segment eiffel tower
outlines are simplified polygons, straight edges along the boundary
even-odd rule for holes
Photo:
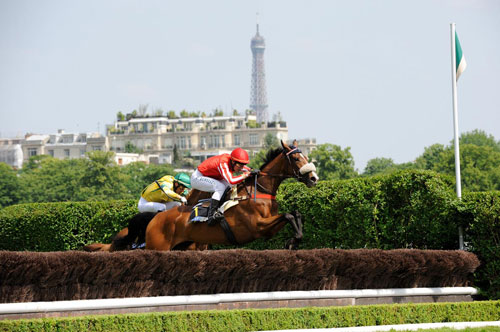
[[[257,28],[256,35],[251,40],[251,48],[253,57],[252,66],[251,94],[250,103],[250,108],[256,112],[257,123],[268,122],[268,109],[265,77],[264,58],[265,42],[263,37],[259,33],[259,26],[257,23]]]

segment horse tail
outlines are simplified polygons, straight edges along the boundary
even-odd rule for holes
[[[146,229],[149,223],[153,218],[157,214],[152,212],[140,212],[132,217],[128,222],[128,227],[121,232],[116,235],[112,242],[111,246],[110,251],[127,250],[131,249],[133,243],[141,244],[145,242],[145,237]],[[123,231],[127,230],[127,232]]]

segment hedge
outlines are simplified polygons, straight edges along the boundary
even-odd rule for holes
[[[361,248],[378,248],[383,249],[406,248],[431,249],[458,249],[457,223],[453,219],[453,204],[456,199],[452,185],[448,178],[429,171],[405,171],[384,176],[338,181],[320,181],[317,186],[310,189],[299,183],[294,183],[281,187],[278,196],[280,207],[283,211],[299,210],[304,218],[304,239],[301,245],[303,249],[328,247],[348,249]],[[292,236],[290,227],[287,232],[278,233],[268,244],[261,241],[247,246],[256,249],[281,247],[286,239]]]
[[[127,225],[127,219],[137,213],[136,202],[131,200],[124,201],[92,202],[33,203],[10,206],[0,210],[0,250],[21,251],[57,251],[81,249],[83,245],[94,242],[110,242],[112,237],[121,229]]]
[[[492,299],[500,299],[500,191],[495,192],[473,193],[466,193],[463,197],[462,201],[456,204],[456,220],[464,229],[464,241],[470,251],[476,254],[482,263],[475,274],[475,284],[482,289],[485,296]]]
[[[199,331],[254,331],[261,330],[329,328],[344,327],[442,322],[495,321],[500,320],[500,301],[482,301],[480,302],[381,305],[311,308],[287,309],[260,309],[205,311],[149,313],[145,314],[131,314],[62,318],[19,320],[0,320],[0,331],[6,332],[15,331],[32,331],[36,332],[49,331],[69,332],[80,331],[90,332],[99,331],[116,332],[127,331],[145,331],[149,332],[162,331],[194,332]]]

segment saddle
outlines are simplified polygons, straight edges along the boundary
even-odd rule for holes
[[[191,211],[189,219],[189,223],[193,223],[206,222],[208,218],[208,214],[210,206],[211,199],[200,199],[196,205],[194,205]],[[233,206],[238,205],[239,200],[237,198],[237,187],[228,187],[225,191],[215,213],[220,215],[221,219],[223,219],[223,213]]]

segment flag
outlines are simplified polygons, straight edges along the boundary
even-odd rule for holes
[[[463,71],[465,71],[467,65],[464,57],[458,37],[457,33],[455,31],[455,43],[456,63],[456,80],[458,81],[459,78]]]

